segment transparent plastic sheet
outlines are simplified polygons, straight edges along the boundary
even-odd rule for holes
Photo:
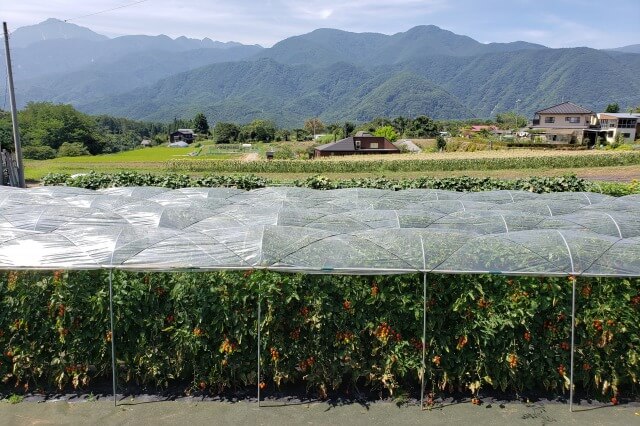
[[[0,269],[87,269],[110,268],[134,270],[194,270],[259,269],[322,274],[388,274],[418,272],[457,273],[495,273],[517,275],[574,275],[640,277],[640,197],[636,195],[617,198],[595,193],[563,193],[539,194],[523,191],[493,191],[470,193],[422,189],[398,191],[354,188],[324,191],[305,188],[272,187],[249,191],[227,188],[191,188],[177,189],[138,187],[114,188],[96,191],[66,187],[43,187],[24,190],[0,186]]]

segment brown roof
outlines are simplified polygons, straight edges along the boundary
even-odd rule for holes
[[[592,111],[570,102],[564,102],[542,110],[536,112],[536,114],[593,114],[593,111]]]
[[[354,141],[356,139],[353,137],[350,137],[334,142],[318,146],[313,149],[325,152],[388,152],[386,151],[395,152],[400,150],[385,139],[386,143],[388,143],[394,148],[387,148],[365,149],[360,148],[356,149]],[[364,136],[362,137],[357,137],[358,140],[363,140],[368,137]]]
[[[353,137],[349,137],[344,139],[334,142],[329,143],[315,147],[315,150],[326,151],[355,151],[355,146]]]

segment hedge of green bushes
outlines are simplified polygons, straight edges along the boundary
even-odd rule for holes
[[[423,294],[422,275],[361,277],[294,275],[265,272],[185,273],[130,273],[114,272],[115,336],[119,383],[165,387],[186,382],[192,390],[215,393],[238,386],[256,386],[257,304],[261,295],[263,386],[270,390],[288,384],[305,384],[311,392],[322,396],[333,389],[365,384],[375,390],[392,393],[409,389],[416,391],[421,368]],[[486,388],[523,392],[528,390],[567,391],[569,371],[571,279],[488,276],[451,276],[429,275],[427,285],[426,381],[430,395],[459,389],[474,395]],[[0,377],[6,388],[24,390],[52,387],[85,389],[97,378],[111,377],[108,301],[108,271],[78,272],[53,271],[49,272],[1,272],[0,282]],[[621,391],[634,393],[640,372],[640,280],[578,278],[576,383],[596,398],[610,399]]]
[[[629,183],[595,183],[571,175],[556,177],[533,177],[510,180],[494,178],[481,178],[464,176],[447,178],[436,178],[426,177],[402,179],[390,179],[385,177],[341,179],[330,179],[319,175],[291,182],[281,182],[254,175],[210,175],[192,178],[187,175],[175,174],[155,174],[131,172],[122,172],[111,174],[90,172],[90,173],[73,177],[66,174],[51,174],[44,176],[43,185],[62,185],[92,189],[122,186],[160,186],[174,189],[188,187],[233,187],[247,190],[277,185],[287,185],[320,189],[357,188],[371,188],[397,190],[420,188],[427,188],[458,191],[513,190],[522,190],[540,193],[550,192],[583,191],[599,192],[616,196],[640,193],[640,183],[636,181]]]

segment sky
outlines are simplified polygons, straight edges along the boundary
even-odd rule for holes
[[[285,38],[306,33],[318,28],[335,28],[355,32],[377,32],[387,34],[403,32],[415,26],[432,24],[459,34],[466,35],[484,43],[522,40],[557,48],[583,46],[598,48],[608,48],[640,43],[640,0],[617,0],[611,3],[592,0],[326,0],[144,0],[3,0],[0,17],[7,22],[10,30],[23,26],[36,24],[49,18],[65,20],[111,37],[134,34],[184,36],[200,39],[206,37],[221,41],[236,41],[247,44],[259,44],[267,48]],[[115,8],[120,8],[102,13],[95,13]]]

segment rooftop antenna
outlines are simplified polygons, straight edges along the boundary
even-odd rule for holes
[[[25,183],[20,138],[18,124],[13,78],[9,44],[9,36],[6,22],[3,22],[4,39],[5,45],[7,71],[8,85],[10,97],[10,103],[12,120],[13,134],[14,142],[15,146],[16,166],[18,174],[18,186],[22,188],[26,187]]]

